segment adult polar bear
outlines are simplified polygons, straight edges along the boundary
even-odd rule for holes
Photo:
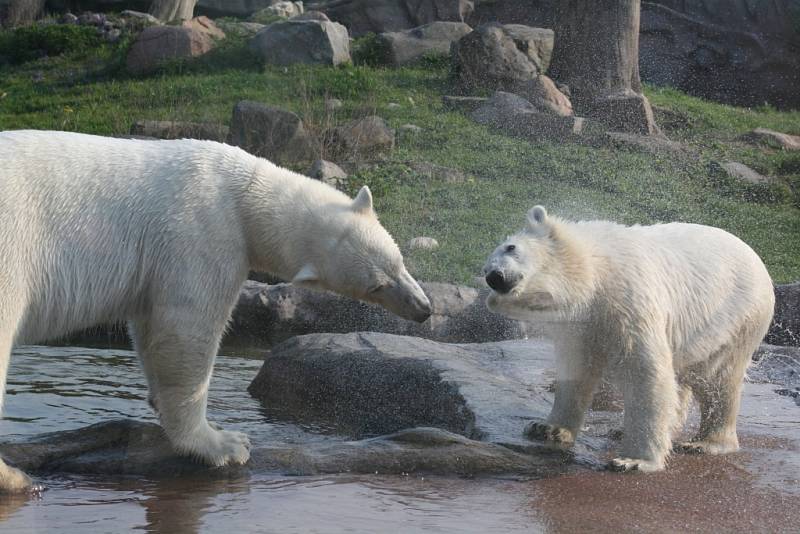
[[[496,312],[525,320],[545,320],[552,328],[558,363],[554,405],[546,423],[532,423],[525,432],[531,437],[570,444],[581,427],[595,388],[604,372],[621,384],[625,406],[623,439],[619,456],[610,463],[611,469],[653,471],[662,469],[671,447],[671,434],[682,426],[692,393],[702,409],[699,433],[681,448],[695,452],[722,453],[737,450],[736,420],[743,378],[750,359],[768,329],[774,309],[774,293],[770,276],[757,254],[737,237],[714,227],[680,223],[627,227],[604,221],[568,222],[549,216],[540,205],[528,213],[527,227],[498,247],[490,256],[485,267],[487,283],[494,289],[486,304]]]
[[[41,341],[107,321],[127,320],[149,385],[151,402],[160,415],[161,423],[176,450],[214,465],[247,462],[250,444],[244,434],[219,430],[206,421],[206,401],[209,382],[217,347],[249,269],[270,272],[305,286],[327,289],[382,305],[405,318],[423,321],[430,315],[430,302],[406,270],[397,246],[375,217],[370,191],[364,187],[354,200],[324,184],[285,170],[234,147],[206,141],[148,141],[115,139],[61,132],[0,131],[0,396],[4,390],[11,346]],[[0,490],[18,491],[30,485],[28,476],[0,461]]]

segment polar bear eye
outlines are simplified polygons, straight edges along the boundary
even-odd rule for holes
[[[368,292],[369,294],[373,294],[378,292],[385,288],[387,284],[380,284],[369,289]]]
[[[515,245],[509,245],[505,248],[505,252],[509,253],[514,251],[516,249]]]

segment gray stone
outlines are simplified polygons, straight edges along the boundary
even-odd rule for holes
[[[382,308],[327,292],[316,292],[286,284],[268,285],[255,282],[245,282],[224,343],[232,347],[269,347],[294,336],[317,332],[347,332],[370,331],[422,337],[439,341],[464,343],[522,338],[540,333],[539,326],[510,319],[488,312],[484,302],[489,290],[479,290],[468,287],[437,283],[420,283],[432,303],[432,317],[422,324],[401,319]]]
[[[336,154],[348,157],[358,156],[364,157],[391,150],[395,144],[395,133],[387,124],[384,119],[377,116],[368,116],[350,122],[333,130],[332,135],[332,149]]]
[[[409,240],[407,244],[407,250],[434,250],[439,248],[439,244],[437,240],[431,237],[416,237]]]
[[[511,37],[518,49],[525,54],[528,58],[536,67],[540,73],[545,73],[549,67],[552,55],[554,43],[554,34],[553,30],[545,28],[539,28],[518,24],[504,24],[503,29],[508,36]]]
[[[800,136],[792,135],[787,134],[763,128],[758,128],[740,136],[740,140],[751,144],[764,146],[789,151],[800,150]]]
[[[487,369],[500,359],[512,366],[520,364],[516,359],[524,353],[528,368],[542,371],[551,357],[550,345],[545,343],[508,342],[498,344],[450,345],[404,336],[365,332],[348,334],[315,334],[293,338],[273,348],[247,391],[267,406],[276,405],[293,414],[300,414],[300,419],[333,425],[339,433],[352,437],[386,434],[407,428],[432,426],[474,439],[511,439],[521,435],[524,420],[546,415],[547,380],[538,375],[531,380],[540,382],[541,388],[513,388],[511,384],[516,378],[494,374]],[[509,374],[514,375],[519,369],[512,369]]]
[[[534,140],[545,138],[552,139],[564,139],[569,137],[582,135],[586,127],[585,119],[573,116],[563,116],[540,112],[535,106],[525,99],[517,95],[501,91],[497,91],[491,98],[472,113],[471,117],[480,124],[500,129],[508,135]]]
[[[128,71],[135,74],[141,74],[150,72],[154,70],[165,61],[194,58],[202,55],[214,48],[214,40],[208,33],[185,27],[173,26],[150,26],[140,33],[129,50],[126,62]]]
[[[472,32],[453,44],[451,51],[453,70],[457,82],[463,91],[472,91],[480,89],[512,91],[521,83],[532,79],[540,73],[537,66],[528,58],[527,54],[519,50],[511,36],[505,31],[502,25],[495,23],[480,25]]]
[[[351,61],[349,45],[349,37],[347,29],[339,23],[315,20],[289,20],[271,24],[260,31],[250,41],[251,48],[268,64],[285,66],[299,63],[310,64],[339,65]]]
[[[464,22],[473,10],[473,2],[469,0],[338,0],[330,1],[307,2],[307,8],[325,12],[330,18],[347,26],[353,36],[359,36],[369,32],[377,34],[404,30],[439,21]]]
[[[800,281],[789,284],[777,285],[775,289],[776,297],[775,313],[771,327],[766,337],[765,342],[773,344],[800,347]]]
[[[348,174],[339,166],[332,162],[320,159],[317,159],[312,165],[308,172],[309,176],[335,187],[339,186],[342,180],[347,178]]]
[[[310,162],[316,159],[316,152],[311,138],[306,131],[300,117],[293,112],[251,101],[240,101],[234,108],[231,124],[229,142],[251,153],[279,164]]]
[[[519,83],[514,92],[528,100],[534,107],[537,111],[562,116],[569,116],[574,114],[571,102],[568,97],[561,92],[553,81],[549,77],[540,74],[531,80]]]
[[[459,96],[444,95],[442,99],[445,110],[458,111],[466,113],[474,111],[484,104],[488,99],[487,97]]]
[[[451,45],[472,30],[467,24],[460,22],[447,22],[439,21],[401,32],[390,32],[379,34],[378,39],[386,49],[388,63],[393,66],[400,66],[413,63],[425,57],[445,57],[449,55]]]
[[[752,184],[766,184],[771,182],[770,178],[762,175],[746,165],[738,162],[730,161],[720,163],[720,167],[730,178]]]
[[[225,142],[229,134],[229,128],[224,125],[216,123],[202,123],[175,121],[163,121],[141,120],[136,122],[131,126],[130,134],[134,136],[161,139],[179,139],[188,138],[212,140],[220,142]]]

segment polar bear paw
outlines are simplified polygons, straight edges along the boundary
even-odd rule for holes
[[[663,463],[645,460],[619,457],[610,461],[607,467],[610,471],[621,472],[639,471],[642,472],[654,472],[663,470],[664,467]]]
[[[680,452],[686,454],[708,454],[712,455],[721,454],[725,454],[735,452],[739,449],[738,443],[723,443],[704,441],[690,441],[676,444],[673,448],[675,452]]]
[[[217,467],[228,465],[244,464],[249,460],[251,444],[247,435],[240,432],[220,430],[210,425],[210,424],[187,439],[182,439],[176,447],[179,451],[195,457],[210,466]]]
[[[565,428],[547,423],[531,422],[526,427],[523,434],[529,439],[550,442],[555,444],[570,445],[574,443],[575,439],[573,432]]]
[[[16,468],[6,465],[0,460],[0,493],[6,493],[13,494],[29,492],[39,492],[44,490],[43,486],[34,485],[30,477],[20,470]]]

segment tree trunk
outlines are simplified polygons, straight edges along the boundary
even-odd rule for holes
[[[573,105],[578,112],[600,120],[613,130],[644,134],[659,134],[648,100],[642,95],[638,63],[640,0],[560,0],[555,6],[555,43],[549,74],[555,79],[569,86]]]
[[[193,13],[197,0],[153,0],[150,8],[149,13],[164,22],[181,21],[193,18]]]
[[[14,27],[28,24],[35,21],[42,12],[45,4],[45,0],[12,0],[0,1],[0,25],[7,27]]]

